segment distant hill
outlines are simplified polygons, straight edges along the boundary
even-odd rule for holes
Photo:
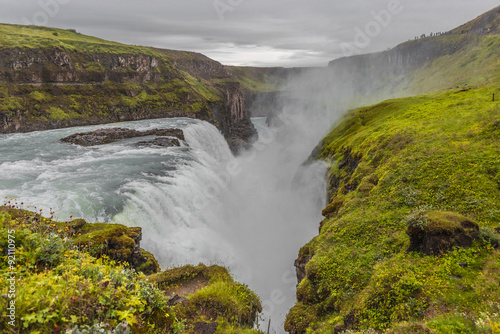
[[[485,34],[500,34],[500,5],[473,20],[453,30],[454,33],[462,33]]]
[[[403,43],[392,49],[384,52],[340,58],[330,62],[329,66],[333,73],[340,74],[345,73],[349,75],[352,85],[358,88],[361,93],[370,91],[381,94],[387,97],[417,94],[464,85],[478,85],[490,82],[499,82],[500,74],[497,64],[499,60],[498,53],[500,49],[500,6],[471,21],[446,33],[413,40]]]

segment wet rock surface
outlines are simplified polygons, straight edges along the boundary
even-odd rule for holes
[[[112,128],[100,129],[93,131],[74,134],[61,139],[61,141],[82,146],[93,146],[106,144],[114,142],[118,140],[139,137],[151,136],[174,137],[178,139],[162,138],[157,138],[152,141],[148,141],[140,142],[140,145],[171,146],[180,146],[179,140],[184,140],[184,135],[182,129],[155,129],[144,131],[139,131],[132,129],[122,128],[116,127],[118,128]]]
[[[162,147],[179,147],[180,143],[178,139],[174,138],[163,137],[159,137],[155,139],[150,141],[142,141],[137,143],[137,146]]]

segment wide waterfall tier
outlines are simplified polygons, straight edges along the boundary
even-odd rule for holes
[[[166,258],[160,259],[165,264],[179,264],[191,261],[213,261],[219,257],[204,249],[203,240],[210,236],[210,230],[206,225],[206,218],[201,212],[213,199],[213,189],[220,187],[218,171],[233,158],[224,138],[214,126],[202,121],[180,118],[132,122],[100,126],[82,127],[0,136],[0,173],[1,195],[18,199],[30,206],[44,209],[47,215],[51,208],[61,220],[69,219],[70,214],[91,221],[110,221],[143,227],[146,236],[152,235],[148,248],[155,252],[155,248],[161,249]],[[133,138],[93,147],[84,147],[60,142],[61,138],[74,133],[118,126],[142,131],[158,128],[181,128],[184,132],[185,140],[180,147],[142,147],[134,144],[145,138]]]
[[[186,264],[215,263],[228,266],[239,280],[249,284],[262,298],[266,317],[273,317],[273,327],[280,328],[286,312],[295,300],[295,274],[293,263],[299,247],[316,233],[325,199],[325,166],[321,163],[302,165],[308,154],[302,152],[305,136],[294,127],[288,129],[269,129],[262,120],[254,120],[260,137],[253,149],[233,158],[224,138],[214,126],[203,121],[182,118],[143,121],[0,136],[0,196],[17,199],[32,207],[43,208],[46,214],[52,209],[58,220],[68,220],[71,215],[93,222],[110,222],[143,227],[142,247],[153,253],[163,267]],[[177,147],[143,146],[137,144],[146,138],[132,138],[98,146],[86,147],[61,142],[60,139],[75,133],[90,131],[104,127],[120,127],[144,131],[159,128],[178,128],[183,130],[185,140]],[[289,143],[297,143],[299,150],[290,150]]]

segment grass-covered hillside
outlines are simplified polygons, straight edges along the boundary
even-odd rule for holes
[[[39,49],[57,47],[60,49],[89,53],[91,52],[96,53],[107,52],[137,54],[147,54],[153,56],[157,55],[150,48],[127,45],[94,37],[81,34],[75,30],[71,29],[66,30],[40,26],[29,26],[6,24],[0,24],[1,49],[17,48],[24,49]]]
[[[300,70],[277,67],[267,68],[246,67],[240,66],[226,66],[235,76],[240,83],[242,87],[252,93],[272,93],[280,90],[287,79],[291,75],[298,73]]]
[[[499,55],[500,43],[500,6],[461,26],[449,31],[433,33],[427,32],[426,37],[412,39],[389,50],[377,53],[357,55],[334,60],[330,62],[329,67],[336,77],[341,77],[345,85],[352,87],[356,94],[357,100],[356,106],[368,105],[380,101],[380,98],[389,98],[436,92],[441,90],[468,85],[473,87],[500,82],[500,59]]]
[[[209,82],[198,80],[176,68],[165,54],[151,48],[120,44],[80,34],[75,31],[41,27],[0,24],[0,51],[2,62],[0,66],[3,70],[0,79],[2,100],[0,112],[12,118],[21,117],[26,121],[35,118],[44,121],[57,121],[93,117],[101,117],[120,118],[120,114],[139,112],[136,117],[140,117],[140,112],[161,112],[177,110],[187,112],[197,112],[208,108],[207,103],[223,100],[220,95]]]
[[[6,199],[4,206],[0,207],[0,273],[0,333],[148,333],[206,333],[208,329],[217,329],[217,333],[261,333],[252,327],[261,308],[259,298],[244,285],[234,281],[225,268],[214,266],[189,266],[158,272],[158,265],[152,255],[139,248],[140,228],[128,228],[122,225],[92,224],[79,219],[55,221],[52,213],[42,216],[42,209],[25,207],[14,199]]]
[[[442,48],[452,50],[450,53],[432,60],[411,72],[406,74],[399,88],[404,94],[421,93],[427,93],[459,86],[461,87],[465,85],[474,86],[481,86],[487,84],[494,84],[500,82],[500,59],[499,55],[500,45],[500,35],[452,35],[450,36],[441,36],[433,37],[434,43],[438,43]],[[427,43],[426,40],[419,40],[410,43],[419,44]]]
[[[297,266],[303,277],[297,289],[298,302],[288,314],[285,328],[292,333],[500,333],[500,101],[500,86],[496,83],[478,88],[454,89],[437,93],[387,101],[349,112],[326,137],[320,146],[318,158],[329,162],[329,204],[323,212],[324,216],[319,235],[301,249]],[[497,101],[491,101],[495,92]]]

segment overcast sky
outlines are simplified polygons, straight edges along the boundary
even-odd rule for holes
[[[226,65],[267,66],[325,66],[330,60],[354,53],[366,53],[384,50],[421,34],[452,29],[499,5],[500,0],[277,0],[47,0],[0,0],[0,21],[5,23],[34,24],[62,28],[73,28],[82,33],[124,43],[200,52]]]

